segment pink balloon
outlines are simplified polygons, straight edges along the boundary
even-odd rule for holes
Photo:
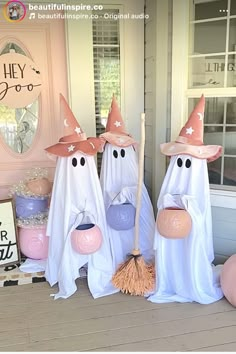
[[[223,293],[227,300],[235,307],[236,307],[236,254],[230,257],[224,264],[221,271],[220,280]]]

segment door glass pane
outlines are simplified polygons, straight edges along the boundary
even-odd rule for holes
[[[191,25],[191,29],[193,42],[192,53],[190,54],[197,54],[218,53],[225,52],[226,30],[226,26],[227,20],[219,20],[217,21],[206,22],[200,23],[196,23]]]
[[[36,133],[38,125],[39,109],[39,99],[36,99],[34,102],[23,108],[18,108],[14,109],[4,105],[0,103],[0,136],[5,144],[14,152],[20,154],[24,153],[29,150],[34,140]],[[0,55],[6,54],[10,52],[14,52],[18,53],[22,55],[27,55],[20,46],[12,42],[6,44],[2,50],[0,51]]]
[[[38,109],[39,111],[38,102],[38,98],[36,101],[24,108],[14,109],[8,107],[0,104],[0,133],[3,138],[5,142],[14,152],[19,153],[23,153],[27,151],[31,146],[33,142],[37,128],[38,124]]]
[[[195,15],[195,20],[199,20],[206,19],[215,18],[225,16],[227,15],[227,0],[222,0],[208,1],[206,0],[205,2],[201,2],[199,3],[196,1],[194,1],[195,5],[194,7]]]

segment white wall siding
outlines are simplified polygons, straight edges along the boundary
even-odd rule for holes
[[[215,258],[215,264],[223,263],[227,258],[233,254],[236,254],[236,209],[217,207],[212,207],[213,231],[213,235]]]
[[[166,159],[160,152],[160,143],[166,142],[167,132],[168,111],[170,114],[170,107],[167,105],[170,87],[170,81],[171,57],[170,53],[171,47],[170,43],[171,33],[169,29],[169,18],[170,14],[169,10],[171,1],[155,0],[145,0],[145,14],[149,15],[149,18],[145,20],[145,101],[146,123],[146,137],[145,160],[145,183],[153,202],[154,208],[156,210],[156,204],[160,189],[166,170]]]
[[[155,111],[155,81],[156,77],[155,64],[156,60],[155,56],[156,40],[156,19],[155,15],[156,9],[156,2],[151,0],[146,0],[145,5],[145,13],[149,15],[149,17],[145,22],[145,64],[144,68],[145,72],[145,110],[146,116],[145,133],[146,137],[145,148],[145,163],[144,178],[145,184],[149,193],[150,197],[152,197],[153,171],[153,123]]]

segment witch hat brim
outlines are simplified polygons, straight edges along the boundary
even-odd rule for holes
[[[90,137],[85,140],[82,141],[66,142],[61,141],[56,144],[49,147],[44,150],[49,153],[57,156],[64,157],[68,157],[72,155],[76,152],[78,151],[86,155],[95,155],[97,152],[102,151],[103,145],[101,139],[97,138]]]
[[[221,156],[222,152],[222,146],[212,145],[198,145],[200,146],[193,145],[189,145],[181,143],[175,142],[172,142],[168,143],[164,143],[160,145],[161,152],[165,155],[170,156],[186,154],[200,159],[207,159],[208,162],[211,162],[215,160]]]
[[[107,142],[111,144],[112,145],[122,147],[127,147],[132,145],[136,146],[137,144],[137,142],[129,135],[120,133],[110,132],[105,132],[99,136],[102,142],[106,143]]]

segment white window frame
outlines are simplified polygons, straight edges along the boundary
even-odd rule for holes
[[[172,49],[172,85],[171,90],[172,94],[171,101],[171,140],[175,140],[186,121],[188,113],[187,108],[188,98],[200,97],[201,93],[205,93],[204,88],[198,89],[188,89],[188,55],[189,33],[189,0],[173,0],[173,26]],[[226,186],[225,190],[220,190],[212,188],[210,189],[211,201],[212,206],[236,209],[236,191],[229,191]],[[212,97],[217,94],[220,97],[236,97],[236,88],[225,88],[223,93],[219,95],[219,89],[211,89],[210,94],[207,89],[206,97]]]
[[[66,26],[67,40],[67,52],[69,96],[69,102],[84,131],[91,136],[96,136],[94,89],[93,56],[92,29],[92,20],[87,19],[76,21],[67,21]],[[120,56],[121,78],[121,113],[125,123],[126,129],[135,139],[139,140],[140,136],[140,115],[144,108],[144,20],[120,20]],[[97,4],[109,8],[119,8],[121,13],[137,14],[144,13],[144,0],[118,0],[115,5],[113,0],[91,0],[90,5]]]

